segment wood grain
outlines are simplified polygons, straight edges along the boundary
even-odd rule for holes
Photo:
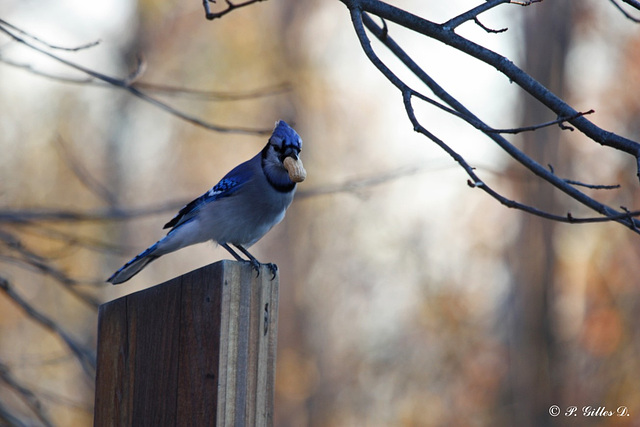
[[[162,284],[126,296],[102,305],[99,311],[98,338],[98,360],[94,418],[95,426],[157,426],[172,425],[205,426],[272,426],[277,335],[278,278],[271,279],[271,271],[263,266],[258,277],[250,265],[231,261],[221,261],[191,272]]]

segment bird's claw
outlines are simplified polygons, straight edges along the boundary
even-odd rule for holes
[[[256,272],[256,278],[259,277],[260,273],[260,268],[263,264],[264,265],[268,267],[272,275],[271,280],[274,280],[277,274],[278,269],[277,265],[272,263],[262,264],[259,261],[255,260],[247,260],[246,262],[250,263],[252,267]]]
[[[261,264],[256,260],[247,260],[246,262],[250,263],[252,267],[256,272],[256,278],[259,277],[260,273],[260,268]]]
[[[273,263],[269,263],[265,265],[269,268],[269,269],[272,274],[272,276],[271,280],[274,280],[276,276],[278,269],[277,265]]]

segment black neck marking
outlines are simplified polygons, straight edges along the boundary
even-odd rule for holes
[[[267,144],[262,151],[261,166],[262,171],[267,181],[277,192],[282,193],[288,193],[294,190],[296,186],[296,183],[291,181],[288,177],[288,174],[283,170],[281,174],[283,177],[283,179],[274,179],[274,174],[268,173],[266,169],[266,160],[268,153],[269,144]]]
[[[296,186],[296,183],[289,181],[289,183],[279,183],[275,182],[270,178],[268,174],[265,173],[266,178],[269,183],[274,189],[280,193],[288,193],[294,190]]]

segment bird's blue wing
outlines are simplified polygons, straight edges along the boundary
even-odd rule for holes
[[[213,187],[208,191],[183,207],[169,222],[165,224],[163,228],[170,228],[174,229],[184,223],[192,220],[202,207],[219,199],[230,196],[247,183],[251,177],[251,172],[245,162],[232,170]]]

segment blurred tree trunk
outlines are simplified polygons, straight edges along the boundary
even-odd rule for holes
[[[507,309],[509,321],[507,325],[510,351],[510,362],[506,400],[513,426],[544,426],[553,424],[553,418],[549,416],[549,407],[554,404],[562,406],[558,399],[562,374],[557,365],[552,302],[557,258],[554,242],[554,234],[557,226],[555,222],[523,214],[518,238],[506,252],[512,271],[512,287]],[[555,2],[541,4],[526,11],[523,32],[524,69],[561,98],[566,99],[565,65],[571,39],[573,2]],[[558,126],[522,134],[524,151],[542,164],[552,165],[560,173],[567,170],[568,154],[564,148],[559,150],[562,130]],[[527,178],[518,181],[518,198],[528,205],[535,206],[549,212],[559,212],[553,188],[540,180]],[[552,120],[548,110],[530,96],[526,95],[521,100],[522,126]]]

